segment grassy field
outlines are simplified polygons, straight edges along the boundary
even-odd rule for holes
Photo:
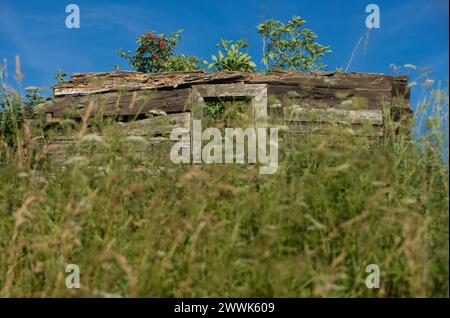
[[[333,296],[356,297],[429,297],[448,296],[449,281],[448,158],[443,158],[439,142],[442,131],[432,129],[418,141],[396,133],[392,123],[387,125],[388,134],[376,143],[355,136],[350,128],[338,129],[327,135],[305,136],[295,151],[281,163],[275,175],[260,175],[256,166],[236,165],[162,165],[157,161],[142,160],[135,150],[143,145],[130,143],[121,132],[106,129],[108,138],[94,139],[81,155],[75,151],[64,169],[41,158],[42,152],[35,153],[25,147],[10,147],[0,135],[0,295],[6,297],[131,297],[205,297],[328,297]],[[69,289],[65,287],[66,267],[70,263],[80,265],[81,289]],[[377,263],[381,272],[380,289],[367,289],[365,266]],[[24,145],[43,132],[26,126],[17,130],[17,144]],[[437,105],[448,107],[448,94]],[[75,131],[84,130],[83,125],[74,127]]]

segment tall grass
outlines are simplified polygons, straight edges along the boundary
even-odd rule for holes
[[[46,148],[30,149],[30,140],[43,137],[47,143],[55,134],[86,134],[86,122],[48,132],[25,123],[17,132],[17,147],[10,147],[3,134],[0,138],[0,295],[6,297],[131,297],[191,297],[215,296],[226,297],[329,297],[333,296],[356,297],[433,297],[448,296],[448,243],[448,167],[436,142],[440,127],[435,117],[421,140],[396,133],[395,122],[386,122],[386,137],[373,141],[359,137],[349,128],[332,129],[327,135],[304,135],[295,150],[285,158],[275,175],[259,175],[257,166],[237,165],[171,165],[164,161],[144,159],[140,156],[143,145],[137,138],[133,143],[122,131],[105,124],[102,137],[86,138],[67,150],[68,159],[64,168],[45,158]],[[81,271],[81,289],[69,289],[65,287],[66,264],[78,264]],[[376,263],[381,271],[380,289],[367,289],[365,266]],[[432,107],[448,104],[448,94]]]

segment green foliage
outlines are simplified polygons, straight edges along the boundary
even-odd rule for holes
[[[152,149],[150,158],[141,156],[149,141],[137,135],[131,140],[122,127],[106,122],[98,126],[103,135],[92,135],[65,149],[66,168],[41,158],[40,152],[21,159],[22,150],[7,148],[0,133],[0,268],[0,296],[5,297],[185,297],[372,297],[447,297],[449,285],[449,227],[448,166],[443,163],[440,151],[431,140],[438,137],[431,131],[419,141],[402,134],[396,134],[397,124],[386,119],[386,135],[378,140],[369,140],[355,134],[351,127],[331,127],[328,134],[310,135],[282,161],[275,175],[260,175],[257,165],[222,164],[216,165],[178,165],[167,163],[168,148],[162,143]],[[59,126],[57,131],[36,132],[31,138],[49,141],[56,136],[78,134],[82,129],[76,122],[69,127]],[[81,289],[69,289],[65,287],[66,267],[70,262],[81,267]],[[381,270],[381,289],[368,289],[365,284],[367,264],[378,264]],[[448,107],[448,91],[439,92],[439,102],[433,98],[433,107]],[[216,109],[217,118],[225,113]]]
[[[248,42],[244,39],[239,40],[234,44],[231,43],[234,41],[228,40],[223,40],[215,46],[221,48],[218,52],[218,56],[212,55],[211,58],[213,62],[207,68],[217,71],[233,71],[252,72],[256,71],[256,65],[252,60],[251,62],[251,56],[241,51],[248,48]]]
[[[316,42],[317,35],[309,29],[302,27],[307,21],[295,15],[286,25],[280,21],[270,20],[260,24],[257,27],[258,32],[265,38],[266,44],[266,48],[264,48],[263,63],[267,68],[274,69],[272,68],[282,69],[304,71],[314,71],[322,69],[327,66],[318,60],[327,53],[331,53],[328,46],[324,46]]]
[[[207,62],[195,56],[192,56],[181,54],[170,57],[167,63],[164,67],[164,71],[192,71],[204,69],[204,65],[208,63]]]
[[[20,95],[16,92],[10,89],[6,84],[2,84],[0,88],[0,135],[6,144],[12,147],[16,147],[18,144],[18,137],[23,120],[24,115],[23,108],[22,100]]]
[[[120,56],[127,59],[130,64],[137,72],[190,71],[204,69],[204,65],[208,65],[208,69],[215,71],[232,71],[255,72],[257,68],[250,55],[243,51],[249,48],[247,41],[243,39],[234,42],[230,40],[222,40],[215,46],[219,49],[217,55],[212,55],[210,64],[200,58],[183,54],[175,55],[174,50],[181,36],[181,30],[167,36],[163,33],[157,35],[155,31],[151,31],[137,37],[137,47],[135,53],[121,49],[117,50]],[[327,53],[331,53],[327,46],[323,46],[315,41],[317,35],[310,30],[302,27],[306,21],[299,17],[294,17],[286,24],[279,21],[270,20],[258,25],[257,30],[267,41],[267,45],[264,49],[263,62],[266,68],[308,71],[318,70],[326,67],[319,59]]]
[[[23,105],[24,116],[28,118],[34,118],[36,114],[35,115],[35,110],[36,106],[43,103],[44,102],[44,98],[41,94],[40,92],[40,88],[36,87],[28,87],[24,90],[26,90],[25,99]]]
[[[68,74],[69,73],[65,72],[61,69],[57,69],[57,71],[54,77],[57,80],[58,84],[62,84],[65,83],[65,78]]]
[[[14,90],[5,84],[0,87],[0,136],[9,146],[16,147],[18,146],[18,141],[20,138],[20,131],[22,127],[24,119],[31,119],[36,118],[35,107],[44,102],[44,98],[41,94],[39,88],[35,87],[28,87],[24,90],[26,91],[25,98],[23,98]]]
[[[182,29],[173,33],[168,36],[164,33],[158,34],[154,31],[147,32],[142,35],[137,37],[137,42],[138,46],[134,55],[132,55],[131,51],[126,51],[122,49],[118,50],[119,55],[127,59],[132,67],[137,71],[146,73],[151,72],[178,71],[188,71],[200,69],[202,61],[198,58],[193,56],[179,55],[174,55],[175,48],[181,36]]]
[[[248,107],[249,101],[247,100],[225,99],[217,99],[219,100],[206,101],[206,106],[204,110],[204,120],[206,120],[206,123],[214,125],[215,122],[220,121],[224,123],[224,127],[233,127],[233,124],[240,125],[235,121],[242,117]]]

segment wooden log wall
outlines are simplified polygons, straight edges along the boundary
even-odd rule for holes
[[[177,72],[150,74],[131,72],[83,73],[74,74],[68,82],[54,86],[54,101],[41,107],[50,124],[57,124],[68,118],[78,120],[84,117],[88,111],[90,116],[114,117],[118,121],[124,121],[122,125],[129,135],[143,135],[147,138],[159,138],[168,141],[168,133],[175,127],[190,127],[192,102],[192,87],[213,84],[216,91],[220,84],[267,84],[267,112],[268,122],[283,128],[286,132],[295,134],[322,131],[314,128],[320,123],[330,124],[343,122],[357,127],[367,124],[373,126],[374,135],[381,135],[383,112],[387,109],[397,121],[404,115],[410,115],[409,100],[408,77],[378,74],[327,72],[310,73],[282,72],[270,75],[252,74],[237,72],[223,72],[209,73],[197,71],[195,72]],[[62,153],[58,146],[52,145],[55,153]],[[72,141],[64,139],[64,143],[58,144],[68,144]]]
[[[297,104],[313,108],[380,109],[380,102],[386,101],[397,108],[409,109],[409,101],[408,80],[407,76],[392,76],[380,74],[326,72],[310,74],[312,73],[285,72],[274,75],[263,75],[233,72],[226,72],[206,73],[198,71],[196,72],[177,72],[149,74],[129,72],[87,73],[74,74],[71,80],[66,83],[54,87],[54,104],[46,106],[46,112],[54,118],[70,117],[75,118],[82,116],[89,101],[94,100],[99,109],[105,116],[142,114],[156,108],[167,113],[176,113],[190,110],[190,88],[195,85],[236,83],[253,84],[268,84],[269,109],[275,109],[286,105]],[[271,113],[277,115],[275,110]]]

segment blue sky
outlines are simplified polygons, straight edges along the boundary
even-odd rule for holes
[[[123,69],[129,69],[126,62],[117,55],[115,50],[120,47],[134,50],[136,36],[148,30],[170,32],[184,28],[184,35],[177,49],[178,53],[192,54],[208,59],[216,51],[214,46],[221,38],[232,39],[247,38],[250,45],[250,53],[256,62],[261,61],[261,40],[254,27],[261,21],[263,0],[243,0],[145,1],[96,1],[74,0],[70,1],[30,0],[0,0],[0,59],[7,58],[11,74],[15,54],[20,56],[25,79],[23,86],[32,86],[48,87],[55,83],[54,75],[57,68],[61,68],[67,72],[110,71],[114,65],[121,65]],[[430,67],[430,77],[436,80],[448,80],[449,34],[448,0],[316,0],[310,1],[266,0],[266,17],[286,21],[294,15],[300,15],[308,21],[307,26],[319,35],[319,42],[330,46],[334,53],[324,58],[329,70],[346,67],[350,56],[358,40],[367,30],[365,26],[365,7],[372,2],[380,6],[381,13],[381,28],[371,30],[368,40],[361,43],[348,71],[392,73],[389,66],[392,62],[398,65],[411,64],[421,67]],[[66,29],[65,24],[66,15],[65,8],[70,3],[78,4],[81,12],[81,29]]]

